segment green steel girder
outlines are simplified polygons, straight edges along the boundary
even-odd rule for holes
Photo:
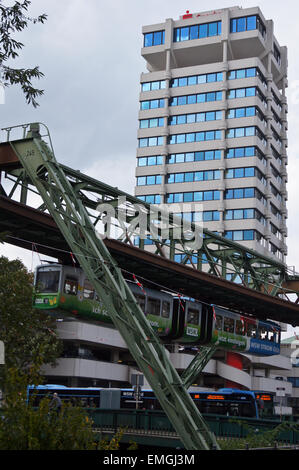
[[[76,256],[82,268],[109,312],[115,326],[121,334],[140,369],[144,374],[178,434],[185,448],[189,450],[199,450],[220,449],[214,436],[210,431],[171,363],[165,350],[137,303],[121,272],[102,240],[97,234],[87,211],[68,179],[63,169],[56,160],[52,150],[35,132],[24,139],[9,142],[27,173],[72,251]]]
[[[219,277],[225,277],[230,273],[234,279],[239,277],[244,285],[258,291],[264,291],[271,295],[277,295],[283,292],[282,284],[290,279],[287,265],[269,256],[264,256],[242,245],[220,236],[204,228],[202,236],[202,246],[198,249],[190,249],[183,237],[178,240],[173,232],[181,222],[181,218],[170,216],[170,224],[169,237],[165,238],[160,229],[156,230],[160,238],[153,240],[153,244],[148,246],[145,239],[139,238],[139,248],[150,250],[154,253],[174,260],[176,255],[181,254],[183,259],[183,263],[188,263],[192,268],[202,270]],[[115,208],[116,218],[121,211],[127,210],[126,223],[121,225],[118,220],[114,220],[112,224],[119,224],[117,238],[125,243],[136,244],[135,238],[138,233],[134,225],[136,204],[142,205],[148,212],[146,222],[146,232],[150,238],[154,238],[150,227],[150,205],[114,187],[110,186],[65,165],[60,165],[76,196],[82,203],[92,220],[95,227],[102,223],[96,209],[98,204],[108,203]],[[25,169],[9,171],[8,177],[14,179],[15,184],[9,197],[13,197],[14,193],[18,186],[22,186],[22,202],[25,202],[29,187],[30,179]],[[30,135],[39,137],[39,128],[30,127]],[[23,138],[28,132],[30,124],[19,126],[23,131]],[[118,205],[119,198],[124,198],[126,202],[119,211]],[[46,210],[46,206],[43,202],[39,207],[41,211]],[[7,128],[8,138],[15,128]],[[192,222],[191,227],[194,232],[196,227]],[[299,280],[299,276],[292,276],[294,280]],[[49,135],[46,128],[46,137]],[[3,186],[2,192],[6,190]]]
[[[218,347],[215,344],[211,346],[201,346],[198,353],[195,356],[189,365],[184,371],[181,376],[181,380],[183,381],[185,387],[188,389],[192,384],[198,376],[199,374],[204,368],[212,357]]]

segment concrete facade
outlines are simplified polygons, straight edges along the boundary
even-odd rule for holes
[[[181,202],[183,212],[191,210],[183,203],[190,198],[200,201],[203,214],[192,216],[193,220],[202,221],[204,227],[241,243],[263,254],[273,256],[285,262],[287,251],[286,241],[287,199],[287,103],[285,90],[287,86],[287,48],[279,45],[273,33],[273,21],[265,19],[259,8],[244,9],[237,7],[207,12],[182,15],[179,20],[167,19],[164,23],[144,26],[145,45],[140,53],[146,62],[147,72],[141,74],[141,84],[135,195],[154,203],[166,203]],[[218,32],[212,36],[193,39],[199,26],[221,23]],[[165,31],[163,44],[148,46],[146,40],[159,31]],[[233,28],[244,29],[242,20],[256,17],[256,29],[232,32]],[[221,92],[221,99],[213,100],[213,93]],[[248,27],[253,27],[247,19]]]

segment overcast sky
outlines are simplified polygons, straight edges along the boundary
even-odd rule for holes
[[[139,85],[140,74],[146,71],[144,60],[139,56],[142,45],[142,25],[164,22],[166,18],[178,19],[187,9],[194,12],[237,6],[245,8],[259,5],[266,19],[273,19],[275,36],[280,44],[288,46],[289,74],[288,102],[289,106],[288,154],[289,158],[288,175],[288,228],[289,232],[288,243],[289,248],[288,265],[294,265],[299,272],[299,252],[297,248],[298,228],[297,192],[299,169],[298,135],[299,123],[299,84],[298,25],[299,3],[294,0],[264,0],[260,2],[249,0],[237,2],[225,0],[212,0],[208,3],[191,0],[185,3],[180,0],[113,0],[32,0],[29,16],[46,13],[49,19],[43,24],[33,25],[15,37],[26,45],[17,60],[9,65],[17,67],[32,67],[38,64],[45,77],[34,84],[46,92],[39,101],[40,106],[36,109],[26,104],[19,87],[11,87],[6,90],[5,105],[0,105],[1,127],[39,121],[45,123],[49,127],[57,160],[125,191],[133,194],[136,156]],[[29,268],[32,261],[31,253],[5,245],[0,248],[0,254],[5,254],[11,258],[19,256]]]

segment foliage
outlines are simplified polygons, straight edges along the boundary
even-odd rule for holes
[[[49,399],[43,399],[37,409],[28,404],[26,398],[27,377],[19,372],[16,368],[9,368],[7,375],[7,390],[4,403],[1,409],[2,418],[0,421],[0,450],[94,450],[96,446],[94,442],[94,433],[92,427],[92,422],[83,410],[78,407],[74,407],[63,403],[62,410],[58,413],[49,409]]]
[[[246,436],[241,438],[230,438],[226,440],[219,439],[218,442],[222,450],[235,450],[264,448],[270,447],[274,447],[282,438],[284,432],[299,432],[299,425],[294,423],[288,423],[284,422],[276,426],[271,429],[263,430],[259,429],[254,426],[251,426],[246,423],[233,420],[238,423],[241,429],[241,435]]]
[[[54,364],[61,350],[61,343],[55,331],[56,328],[54,319],[40,311],[32,308],[33,281],[32,276],[20,260],[15,260],[11,261],[2,256],[0,261],[0,339],[4,342],[5,348],[5,365],[2,369],[2,378],[8,368],[14,367],[27,374],[32,366],[40,367],[42,364],[49,363]]]
[[[25,96],[27,103],[31,104],[35,107],[39,106],[36,99],[42,95],[44,91],[33,87],[32,82],[33,79],[40,79],[43,75],[38,66],[31,68],[13,68],[5,64],[10,59],[15,59],[19,56],[19,52],[25,45],[18,41],[13,37],[14,33],[18,33],[28,26],[30,22],[34,24],[39,23],[45,23],[47,15],[43,14],[35,18],[31,18],[25,15],[32,1],[29,0],[17,1],[11,6],[5,6],[5,0],[0,1],[0,73],[4,82],[4,86],[14,85],[19,84]]]
[[[122,438],[124,433],[124,429],[119,429],[111,439],[110,441],[106,438],[102,439],[99,444],[99,450],[118,450],[119,448],[120,442]]]

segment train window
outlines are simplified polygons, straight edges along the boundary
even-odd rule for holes
[[[256,338],[256,325],[252,324],[253,323],[248,323],[247,328],[247,336],[249,337]]]
[[[267,340],[268,338],[268,331],[267,329],[263,327],[259,327],[258,330],[258,338],[262,340]]]
[[[216,315],[216,321],[215,328],[220,331],[223,329],[223,317],[220,315]]]
[[[147,307],[148,314],[159,316],[160,316],[160,299],[150,298],[148,298]]]
[[[169,318],[170,314],[170,302],[166,301],[163,301],[162,304],[162,317],[165,318]]]
[[[242,320],[236,320],[236,334],[240,335],[244,335],[245,334],[244,321]]]
[[[83,297],[86,299],[92,299],[94,298],[94,294],[95,292],[93,287],[91,283],[87,280],[85,280],[84,284]]]
[[[134,294],[135,297],[138,304],[143,312],[145,312],[145,296],[140,294]]]
[[[235,332],[234,331],[234,318],[224,317],[224,331],[231,333]]]
[[[78,287],[78,281],[73,279],[66,279],[65,281],[64,288],[64,292],[67,294],[73,295],[77,295]]]
[[[187,321],[187,323],[192,323],[190,324],[198,325],[199,323],[199,314],[200,312],[198,310],[190,308],[188,308]]]
[[[54,293],[58,292],[59,283],[60,271],[38,271],[37,273],[36,286],[36,292],[50,293]]]
[[[277,332],[276,332],[272,330],[271,330],[267,333],[269,333],[268,339],[270,340],[268,341],[274,342],[278,342],[278,336]]]

